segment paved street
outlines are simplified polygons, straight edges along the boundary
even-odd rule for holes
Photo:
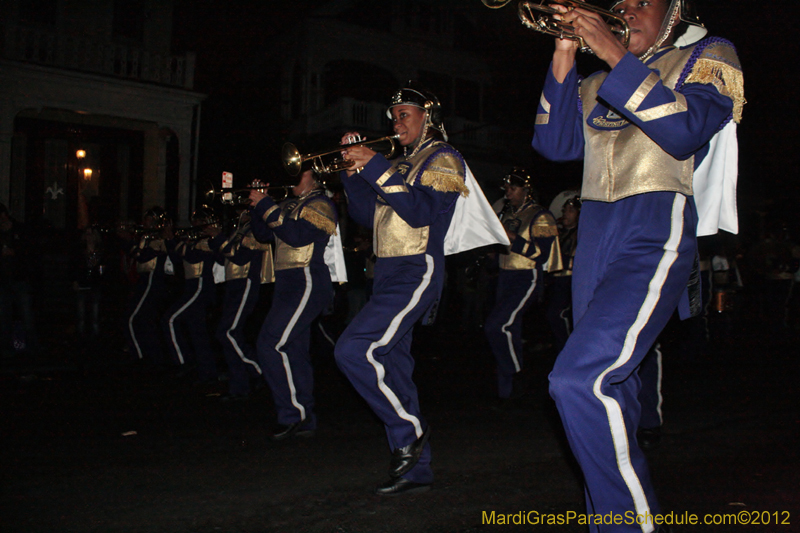
[[[556,354],[529,338],[530,395],[511,409],[498,410],[492,400],[494,377],[488,349],[479,332],[463,333],[445,317],[433,328],[418,328],[414,346],[422,407],[431,426],[436,480],[432,492],[385,499],[371,494],[371,487],[384,479],[390,455],[381,426],[338,371],[329,352],[319,343],[315,354],[319,427],[316,437],[275,443],[267,439],[274,412],[265,388],[244,402],[221,403],[225,385],[201,388],[184,379],[129,362],[117,333],[92,344],[74,342],[67,327],[53,327],[45,341],[44,355],[5,358],[0,365],[2,412],[0,531],[19,533],[50,532],[360,532],[587,531],[582,525],[486,525],[485,517],[523,513],[582,513],[583,490],[546,389],[546,377]],[[648,453],[663,509],[676,515],[748,512],[770,525],[677,527],[673,531],[762,531],[774,533],[800,531],[799,392],[800,361],[795,338],[775,339],[755,318],[744,312],[713,318],[714,340],[703,355],[687,354],[681,327],[673,325],[664,340],[664,434],[660,446]]]

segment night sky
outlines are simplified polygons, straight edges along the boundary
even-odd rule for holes
[[[234,166],[249,174],[273,167],[264,161],[275,159],[284,140],[275,102],[278,95],[277,79],[264,69],[263,58],[270,47],[280,46],[280,35],[301,25],[314,8],[327,3],[319,0],[304,0],[282,3],[255,1],[199,0],[178,0],[175,15],[176,53],[193,50],[197,55],[195,90],[208,95],[202,114],[199,178],[217,176],[221,166]],[[740,159],[739,198],[741,232],[755,231],[764,215],[784,217],[790,224],[797,224],[796,207],[800,201],[800,147],[797,130],[790,125],[798,116],[798,98],[794,97],[795,67],[800,57],[793,18],[788,15],[796,7],[794,0],[779,0],[766,7],[741,0],[696,0],[697,11],[711,34],[729,39],[736,45],[744,70],[747,103],[739,130]],[[483,39],[484,59],[498,70],[492,89],[492,123],[526,139],[532,134],[532,122],[544,75],[552,53],[552,39],[524,28],[516,17],[515,1],[501,10],[489,10],[478,0],[463,0],[457,4],[458,17],[468,23],[478,39]],[[585,76],[600,67],[596,59],[581,53],[578,70]],[[389,1],[363,2],[358,7],[385,13]],[[531,164],[549,168],[532,152]]]

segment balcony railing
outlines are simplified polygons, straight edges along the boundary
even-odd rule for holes
[[[154,54],[144,49],[103,42],[78,36],[53,33],[14,25],[2,25],[2,57],[5,59],[153,83],[192,90],[193,84],[195,60],[194,53],[183,56],[174,56]]]

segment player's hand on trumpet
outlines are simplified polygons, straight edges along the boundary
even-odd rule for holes
[[[573,26],[575,35],[580,36],[592,50],[596,56],[607,63],[612,69],[623,56],[627,53],[627,49],[621,44],[619,38],[612,31],[604,19],[597,13],[578,8],[571,8],[558,4],[553,4],[551,7],[562,13],[553,17]],[[556,51],[572,52],[577,50],[578,45],[577,41],[566,39],[556,39]]]
[[[254,207],[263,199],[268,196],[266,193],[266,189],[269,185],[268,183],[264,185],[264,189],[250,189],[249,194],[250,206]]]
[[[361,145],[359,146],[351,146],[342,150],[342,157],[347,160],[353,161],[353,164],[346,172],[349,177],[364,166],[378,153],[365,146]],[[358,132],[347,132],[342,137],[340,144],[345,145],[366,140],[365,138],[362,138]]]

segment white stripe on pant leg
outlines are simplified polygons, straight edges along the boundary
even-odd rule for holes
[[[242,316],[243,310],[248,298],[249,293],[251,289],[252,281],[248,278],[246,282],[246,287],[241,300],[234,320],[231,326],[226,332],[226,336],[242,361],[246,364],[252,365],[259,375],[262,372],[258,364],[254,361],[248,359],[234,338],[231,333],[237,326]]]
[[[128,322],[130,334],[139,359],[143,359],[143,355],[134,331],[133,322],[148,295],[152,285],[152,282],[155,271],[150,271],[146,288],[140,300],[131,315]]]
[[[284,331],[275,349],[282,357],[283,366],[286,374],[292,404],[300,411],[301,421],[306,420],[306,412],[304,406],[297,401],[296,394],[296,388],[293,381],[293,377],[291,367],[288,359],[288,355],[282,350],[301,315],[307,305],[313,286],[310,269],[307,265],[304,269],[306,281],[306,287],[302,299]]]
[[[619,404],[612,398],[603,394],[601,390],[602,381],[607,374],[628,362],[634,350],[640,333],[647,323],[659,300],[662,289],[672,265],[678,257],[677,250],[682,238],[683,226],[683,212],[686,200],[682,194],[675,194],[672,208],[670,236],[664,246],[664,253],[649,284],[646,297],[634,322],[627,332],[620,357],[595,380],[592,393],[603,403],[606,410],[619,470],[632,496],[637,515],[642,516],[650,512],[649,503],[636,473],[630,461],[630,455],[624,418]],[[651,533],[654,529],[652,523],[645,520],[641,527],[643,533]]]
[[[170,336],[174,347],[178,356],[179,361],[181,365],[185,363],[183,356],[182,351],[178,342],[174,324],[175,319],[194,303],[199,296],[202,290],[203,282],[203,278],[198,278],[199,281],[197,289],[194,295],[170,317],[169,324]]]
[[[572,309],[570,305],[562,310],[559,314],[559,317],[562,319],[567,337],[571,334],[570,321],[570,317],[568,316]]]
[[[662,378],[663,374],[662,357],[662,353],[660,347],[660,343],[656,342],[653,349],[655,350],[657,369],[657,386],[656,390],[657,394],[657,411],[660,425],[663,424],[663,420],[662,407],[663,403],[662,388]]]
[[[515,367],[515,372],[520,372],[521,366],[518,356],[515,351],[513,343],[513,338],[511,332],[507,330],[513,323],[517,315],[532,295],[536,287],[538,276],[538,272],[535,268],[533,271],[533,279],[526,293],[516,308],[512,312],[507,322],[501,327],[501,331],[506,337],[509,352]]]
[[[366,354],[367,359],[375,369],[378,381],[378,387],[391,404],[399,417],[413,424],[417,438],[421,437],[423,433],[419,419],[406,411],[394,392],[384,383],[385,373],[385,367],[374,358],[373,353],[375,349],[387,345],[397,332],[403,319],[419,302],[423,293],[429,285],[433,274],[434,267],[433,258],[426,254],[427,269],[420,284],[415,290],[409,302],[404,309],[393,318],[389,326],[381,338],[371,344]]]

